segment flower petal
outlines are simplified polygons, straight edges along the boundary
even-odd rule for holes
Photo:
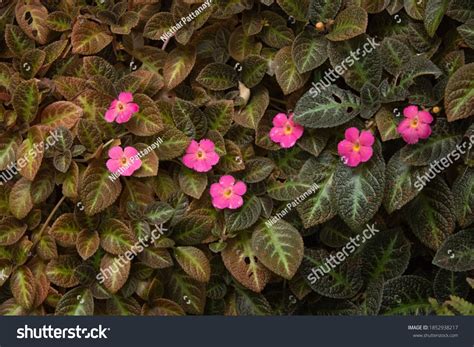
[[[359,149],[360,158],[361,162],[367,162],[373,155],[373,151],[372,147],[368,146],[361,146],[360,151]]]
[[[245,194],[247,190],[247,187],[245,183],[241,181],[237,181],[239,182],[236,182],[233,189],[234,193],[241,196]]]
[[[182,161],[185,166],[191,169],[194,169],[194,166],[197,160],[195,154],[186,154],[182,157]]]
[[[431,135],[432,131],[430,125],[424,123],[420,123],[417,130],[418,132],[419,137],[422,139],[426,139]]]
[[[121,92],[119,95],[118,100],[124,103],[129,103],[133,101],[133,94],[129,92]]]
[[[293,130],[292,135],[295,136],[296,140],[298,140],[303,135],[304,129],[301,125],[297,124],[295,124]]]
[[[214,151],[215,147],[214,142],[208,139],[202,139],[199,143],[200,148],[206,152],[210,152]]]
[[[129,103],[128,105],[127,103],[126,110],[130,112],[131,112],[131,114],[137,113],[139,110],[139,105],[135,103]]]
[[[273,127],[270,132],[269,135],[270,139],[274,142],[279,143],[282,139],[284,135],[283,134],[283,129],[278,127]]]
[[[347,157],[352,153],[353,149],[353,143],[347,140],[343,140],[338,143],[338,154],[341,156]]]
[[[355,142],[359,139],[359,133],[360,133],[358,129],[354,127],[352,127],[345,130],[345,136],[346,140],[347,140],[354,143]]]
[[[123,155],[124,152],[120,146],[115,146],[111,148],[110,148],[108,152],[108,154],[109,158],[114,159],[120,159]]]
[[[211,197],[215,197],[222,196],[223,194],[224,188],[218,183],[213,183],[210,188],[210,193]]]
[[[205,160],[196,160],[194,164],[194,170],[198,172],[206,172],[211,170],[212,169],[212,165],[211,165]]]
[[[401,133],[403,139],[409,144],[413,144],[417,143],[419,139],[419,135],[416,129],[417,128],[414,128],[410,127]]]
[[[230,175],[224,175],[219,179],[219,183],[225,188],[233,185],[235,181],[234,177]]]
[[[361,161],[360,154],[356,152],[352,152],[349,156],[345,157],[347,158],[347,165],[351,167],[357,167],[360,163]]]
[[[206,161],[211,165],[215,165],[219,162],[220,158],[218,154],[215,152],[210,152],[212,153],[208,153],[207,156]]]
[[[272,122],[275,127],[283,127],[288,120],[287,115],[283,113],[279,113],[274,117]]]
[[[123,152],[126,157],[129,158],[136,156],[139,153],[138,150],[133,147],[129,146],[125,148]]]
[[[199,145],[197,141],[193,140],[192,140],[188,147],[187,146],[186,153],[190,154],[191,153],[196,153],[199,149]]]
[[[240,208],[243,204],[243,198],[240,196],[236,194],[229,199],[228,209],[235,209]]]
[[[416,117],[418,113],[418,107],[415,105],[411,105],[413,106],[409,106],[405,108],[404,107],[403,113],[406,118],[412,119]]]
[[[421,111],[419,112],[418,113],[418,117],[421,122],[429,124],[433,122],[433,118],[431,114],[427,111]]]
[[[121,165],[120,166],[120,161],[116,159],[110,159],[106,161],[106,166],[111,173],[115,173],[116,172],[120,169]]]
[[[127,109],[125,109],[125,110],[117,114],[116,122],[120,124],[128,122],[132,116],[132,112],[131,112]]]
[[[107,110],[104,117],[107,122],[110,123],[114,121],[117,115],[116,114],[115,109],[111,108]]]
[[[219,197],[214,197],[212,200],[212,204],[215,208],[220,209],[224,209],[228,207],[229,205],[229,199],[224,198],[221,196],[217,196]]]
[[[289,148],[293,147],[296,143],[297,139],[294,135],[285,135],[287,136],[282,136],[280,142],[280,146],[284,148]]]
[[[371,146],[374,144],[375,140],[375,138],[371,132],[367,130],[362,130],[359,139],[360,144],[363,146]]]

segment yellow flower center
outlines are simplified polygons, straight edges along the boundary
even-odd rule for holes
[[[196,154],[198,159],[202,159],[206,156],[205,155],[204,151],[200,150],[198,150]]]
[[[416,118],[412,119],[410,123],[410,125],[412,128],[416,128],[418,127],[418,123],[419,123],[417,116]]]
[[[353,146],[353,150],[357,152],[360,151],[361,146],[360,145],[359,141],[357,141]]]
[[[226,188],[224,191],[223,195],[225,196],[223,197],[230,198],[232,196],[233,192],[232,188]]]
[[[122,167],[123,166],[125,166],[127,164],[128,160],[126,157],[122,157],[121,160]]]
[[[118,107],[119,111],[123,111],[125,109],[125,105],[121,102],[118,102],[117,105],[117,109]]]
[[[287,123],[284,128],[284,134],[286,135],[290,135],[292,133],[293,129],[294,128],[290,125],[292,124]]]

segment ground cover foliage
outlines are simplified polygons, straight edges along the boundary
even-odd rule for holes
[[[95,1],[73,0],[0,1],[0,171],[5,172],[22,157],[27,162],[0,190],[0,314],[27,315],[223,315],[277,315],[296,314],[329,315],[473,314],[474,242],[474,151],[468,150],[420,191],[415,186],[415,179],[474,135],[474,0],[216,0],[165,43],[160,38],[173,25],[203,4],[202,0]],[[341,159],[336,147],[349,127],[369,130],[376,136],[371,159],[351,169]],[[106,163],[111,146],[145,148],[159,138],[164,142],[142,159],[142,166],[130,176],[110,180]],[[429,111],[434,118],[431,137],[410,146],[397,133],[403,109],[412,104]],[[381,231],[355,251],[343,263],[312,285],[306,276],[367,226],[373,224]],[[242,207],[235,209],[215,209],[208,189],[226,174],[246,184]],[[220,160],[209,172],[198,172],[183,165],[182,157],[192,140],[211,139]],[[278,113],[294,114],[294,121],[304,127],[303,135],[292,148],[282,148],[268,137],[274,116]],[[334,83],[316,96],[310,94],[311,86],[371,38],[380,45],[347,69]],[[101,284],[95,277],[158,225],[164,234]],[[121,92],[130,92],[139,109],[126,123],[106,122],[105,113]],[[319,188],[271,226],[265,223],[316,183]],[[50,131],[58,131],[62,139],[41,153],[33,145],[43,142]]]

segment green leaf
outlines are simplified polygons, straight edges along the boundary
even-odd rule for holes
[[[77,237],[76,250],[83,260],[86,260],[96,253],[99,248],[100,243],[100,239],[99,235],[97,231],[89,231],[88,229],[84,229],[80,231]]]
[[[190,139],[182,132],[174,127],[167,126],[164,130],[160,135],[160,136],[163,141],[157,149],[158,155],[161,160],[169,160],[177,157],[184,153],[190,142]]]
[[[125,261],[117,256],[113,256],[108,254],[105,254],[100,263],[100,273],[104,278],[103,285],[110,293],[114,294],[118,292],[125,284],[129,276],[131,264],[128,260]]]
[[[60,316],[90,316],[94,314],[94,298],[92,294],[91,290],[85,287],[79,287],[71,290],[65,293],[61,298],[57,304],[55,312],[55,315]]]
[[[292,45],[292,57],[299,72],[304,73],[312,70],[322,65],[328,59],[327,48],[327,40],[323,37],[317,34],[315,30],[304,30],[295,39]]]
[[[389,161],[386,168],[386,182],[384,198],[384,206],[388,213],[392,213],[401,208],[416,197],[423,187],[418,181],[428,170],[430,168],[409,166],[401,159],[400,151],[397,151]]]
[[[450,1],[446,0],[428,0],[425,7],[424,12],[424,25],[426,30],[431,37],[434,36],[448,8]]]
[[[466,280],[467,274],[464,272],[455,272],[443,269],[439,269],[434,280],[433,286],[433,290],[435,295],[438,300],[443,301],[447,300],[453,295],[458,297],[467,298],[470,288],[468,283]]]
[[[271,159],[264,157],[256,157],[247,161],[246,162],[246,168],[243,180],[248,183],[255,183],[260,182],[267,178],[275,168],[275,165]]]
[[[278,51],[274,58],[275,71],[276,77],[278,83],[282,89],[284,94],[287,95],[297,90],[303,86],[310,76],[307,72],[302,74],[298,71],[297,66],[291,54],[292,53],[291,46],[285,46]]]
[[[164,80],[166,81],[166,85],[168,89],[173,89],[186,79],[186,78],[190,73],[195,64],[196,58],[196,50],[191,46],[184,47],[178,47],[171,51],[166,58],[164,67],[163,72]]]
[[[361,262],[359,257],[355,255],[351,255],[340,264],[336,261],[337,266],[333,266],[328,260],[331,253],[323,249],[314,250],[310,249],[305,249],[305,253],[302,268],[302,274],[312,289],[318,293],[327,297],[340,299],[353,297],[361,288],[363,284],[363,280],[361,274]],[[344,253],[341,251],[336,253],[344,258]],[[331,258],[335,259],[335,251]]]
[[[54,284],[60,287],[69,288],[77,286],[79,284],[79,280],[76,276],[75,270],[81,263],[80,258],[75,255],[61,255],[56,259],[54,259],[49,262],[46,268],[46,274],[49,280]]]
[[[110,180],[109,177],[110,173],[102,163],[94,163],[89,165],[83,174],[79,187],[79,192],[81,200],[85,208],[85,212],[90,216],[102,211],[114,203],[120,194],[122,187],[120,180]]]
[[[226,213],[226,226],[228,231],[231,232],[247,229],[257,222],[262,210],[260,199],[254,195],[245,197],[243,206],[234,212],[230,212]]]
[[[429,281],[419,276],[408,275],[391,279],[384,284],[381,312],[386,315],[407,315],[411,316],[416,315],[426,315],[431,312],[431,308],[428,299],[432,294],[432,286]]]
[[[340,71],[342,76],[347,84],[354,89],[358,91],[362,88],[365,83],[370,82],[378,87],[382,76],[383,64],[382,59],[378,50],[379,45],[374,38],[364,34],[352,39],[343,41],[336,42],[330,41],[328,47],[328,53],[331,64],[333,68],[336,72]],[[351,58],[355,55],[358,59]],[[326,76],[326,81],[330,80]]]
[[[46,57],[46,53],[41,50],[37,49],[33,49],[27,51],[22,57],[20,64],[21,64],[21,72],[22,76],[26,79],[30,79],[34,77],[42,67]]]
[[[404,66],[410,61],[412,54],[408,46],[403,43],[397,39],[389,37],[386,37],[382,42],[380,49],[380,54],[383,62],[383,66],[386,71],[393,75],[396,75],[402,71]]]
[[[290,46],[295,38],[293,31],[287,27],[287,21],[276,13],[269,11],[264,11],[260,14],[262,14],[263,19],[269,25],[264,25],[263,29],[261,33],[263,42],[269,46],[275,48],[280,49],[286,46]]]
[[[255,293],[251,291],[244,289],[236,287],[236,305],[237,315],[244,316],[248,315],[255,316],[267,316],[272,314],[271,306],[267,300],[264,295]]]
[[[178,263],[185,272],[194,279],[201,282],[207,282],[210,280],[211,270],[210,262],[205,255],[200,249],[193,247],[176,247],[174,250],[174,255]]]
[[[269,93],[265,87],[259,86],[254,89],[250,100],[243,110],[238,113],[234,113],[234,121],[238,124],[243,126],[247,128],[256,129],[266,110],[269,104],[270,100]]]
[[[206,174],[197,172],[184,167],[182,167],[179,173],[178,179],[181,190],[186,194],[199,200],[203,193],[206,188],[208,183],[208,179]]]
[[[167,33],[175,23],[174,19],[172,14],[168,12],[161,12],[153,15],[147,22],[143,30],[143,36],[150,39],[155,40],[159,40],[163,34]]]
[[[112,42],[113,38],[105,25],[102,25],[90,20],[81,20],[75,22],[71,35],[72,51],[75,54],[92,55],[98,53]]]
[[[341,163],[340,162],[334,175],[335,186],[334,187],[334,203],[337,207],[338,214],[351,228],[356,229],[363,227],[377,212],[382,202],[384,196],[385,178],[385,163],[381,153],[381,148],[378,142],[374,147],[374,153],[372,158],[367,162],[355,168],[351,168]]]
[[[360,99],[349,91],[343,90],[335,86],[331,86],[315,96],[313,89],[303,95],[296,105],[294,115],[294,120],[301,125],[311,128],[323,128],[334,127],[346,123],[357,115],[360,111]]]
[[[257,55],[248,55],[243,61],[242,63],[241,80],[248,88],[252,88],[256,86],[260,83],[267,72],[268,68],[268,61],[265,59]]]
[[[445,90],[445,105],[448,121],[453,121],[466,118],[474,115],[474,63],[471,63],[459,68],[450,78]]]
[[[410,243],[405,237],[402,230],[398,229],[388,230],[380,231],[367,241],[364,245],[361,257],[363,260],[363,273],[365,278],[369,281],[377,281],[381,280],[385,281],[399,276],[403,274],[408,266],[410,259]]]
[[[221,253],[223,263],[228,270],[237,281],[247,288],[258,293],[263,290],[270,279],[272,273],[258,261],[256,252],[253,250],[251,242],[251,234],[247,232],[240,233],[234,238],[230,240],[227,246]]]
[[[138,242],[134,234],[125,223],[117,219],[110,219],[102,225],[99,231],[100,237],[100,244],[103,249],[110,253],[115,255],[119,255],[128,251],[134,251],[134,245]]]
[[[208,126],[210,130],[214,130],[218,132],[223,135],[229,130],[232,123],[234,112],[234,102],[231,100],[217,100],[210,103],[206,105],[204,112],[208,121]]]
[[[474,168],[466,168],[456,179],[453,184],[452,189],[454,200],[454,211],[458,222],[461,227],[465,227],[473,223],[474,223]]]
[[[11,291],[17,303],[21,305],[26,310],[32,309],[34,304],[36,292],[36,281],[33,274],[29,268],[25,266],[21,266],[12,273],[10,285]]]
[[[170,220],[174,213],[174,209],[167,203],[161,201],[157,201],[146,207],[144,212],[144,216],[147,221],[151,224],[155,224],[156,225],[165,223]]]
[[[16,219],[12,217],[7,217],[0,222],[0,228],[1,232],[0,237],[0,246],[7,246],[15,244],[23,236],[27,229],[27,225],[22,223]]]
[[[31,194],[31,182],[25,178],[22,178],[16,182],[10,192],[9,199],[9,205],[10,211],[14,217],[18,219],[22,219],[26,217],[33,207],[33,204]]]
[[[247,57],[251,55],[259,55],[262,47],[262,43],[255,41],[255,36],[247,36],[244,32],[242,26],[238,26],[232,33],[229,39],[228,46],[228,50],[231,56],[237,61],[241,62]]]
[[[459,33],[469,47],[474,49],[474,19],[473,19],[458,27],[457,29]]]
[[[71,247],[76,244],[78,235],[81,229],[80,229],[75,220],[73,213],[66,213],[59,216],[54,222],[50,229],[50,233],[58,242],[58,244],[64,247]]]
[[[83,115],[83,111],[82,108],[69,101],[58,101],[50,104],[43,109],[41,113],[41,123],[50,127],[55,128],[62,126],[66,127],[67,129],[71,129]]]
[[[398,125],[400,120],[396,118],[394,114],[384,107],[382,107],[375,116],[375,119],[382,141],[387,141],[395,139],[400,138],[400,135],[397,130]]]
[[[447,15],[454,19],[463,23],[471,19],[474,19],[474,0],[451,0],[449,6],[448,10]]]
[[[205,66],[200,72],[196,79],[200,84],[209,89],[215,91],[220,91],[228,89],[237,86],[237,76],[236,72],[233,68],[226,64],[220,63],[212,63]]]
[[[322,22],[326,22],[330,19],[334,19],[342,5],[342,0],[312,0],[310,3],[309,13],[309,17],[312,23]]]
[[[21,138],[17,135],[10,133],[4,133],[0,138],[0,170],[6,170],[12,162],[14,162],[16,158],[16,154],[19,146],[21,142]]]
[[[310,158],[303,166],[299,176],[307,182],[316,183],[318,186],[314,193],[306,197],[297,207],[298,214],[303,222],[305,229],[316,225],[321,224],[333,218],[337,214],[336,207],[332,202],[332,197],[334,186],[334,177],[338,163],[337,159],[326,150],[317,158]]]
[[[203,314],[206,300],[206,294],[205,283],[197,281],[182,271],[173,271],[167,284],[167,288],[171,299],[179,304],[183,308],[185,312],[198,315]]]
[[[175,225],[173,234],[173,238],[177,243],[185,245],[195,245],[200,243],[210,235],[213,226],[213,222],[208,215],[188,214],[183,218]]]
[[[35,119],[38,110],[39,102],[39,92],[37,84],[35,80],[30,80],[21,82],[15,90],[12,100],[13,107],[19,118],[26,123],[30,123],[31,121]]]
[[[265,223],[260,224],[255,230],[252,235],[252,247],[258,258],[263,264],[273,272],[287,279],[291,279],[295,274],[303,258],[304,248],[303,240],[299,232],[290,224],[282,220],[280,220],[268,227]]]
[[[412,231],[420,240],[425,245],[433,250],[437,250],[448,236],[454,232],[455,225],[454,204],[454,198],[451,191],[442,178],[436,178],[430,183],[423,190],[406,208],[406,218]]]
[[[9,24],[6,24],[5,29],[5,42],[7,46],[17,57],[21,57],[27,50],[35,48],[35,44],[33,40],[32,40],[17,26]]]
[[[294,17],[297,20],[302,21],[306,21],[308,16],[309,6],[310,0],[277,0],[278,5],[290,16]]]
[[[345,9],[339,13],[335,19],[333,26],[330,32],[326,37],[332,41],[342,41],[347,40],[362,34],[366,32],[368,21],[368,14],[362,7],[352,6]]]
[[[442,243],[433,259],[433,264],[444,269],[457,272],[462,271],[468,271],[474,269],[474,229],[469,229],[465,230],[462,230],[450,236]]]
[[[63,32],[71,29],[71,19],[65,12],[59,11],[54,11],[56,12],[49,13],[45,23],[49,29],[60,32]]]

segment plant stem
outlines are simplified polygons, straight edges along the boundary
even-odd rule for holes
[[[62,197],[55,206],[47,218],[41,229],[38,234],[36,242],[34,242],[34,245],[38,244],[37,243],[40,239],[42,235],[42,234],[46,228],[56,212],[60,206],[64,201],[65,200],[65,196],[62,196]]]

